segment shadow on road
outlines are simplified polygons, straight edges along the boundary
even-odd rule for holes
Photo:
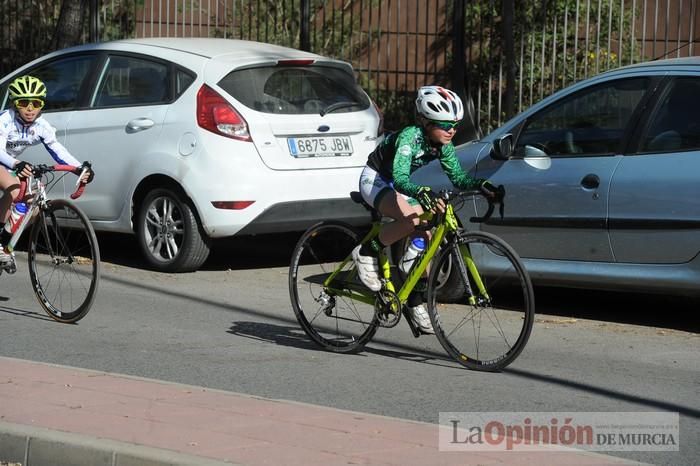
[[[210,256],[200,269],[204,271],[237,270],[256,268],[283,267],[289,266],[292,252],[301,233],[272,234],[236,237],[214,240]],[[135,268],[146,269],[150,268],[141,253],[136,237],[132,235],[109,233],[98,233],[98,239],[102,261]]]
[[[251,321],[236,321],[226,333],[251,339],[297,348],[315,351],[326,351],[310,339],[298,325],[291,326]],[[375,337],[370,343],[359,351],[354,353],[346,353],[350,356],[363,356],[363,354],[374,354],[386,357],[453,368],[462,370],[462,368],[443,353],[438,353],[424,349],[417,352],[415,348],[386,338]],[[381,344],[385,348],[379,348],[376,344]]]
[[[6,306],[0,306],[0,313],[4,313],[19,316],[40,320],[50,322],[55,321],[45,314],[29,310],[20,309]],[[1,300],[6,302],[7,298],[3,297],[2,296]]]
[[[296,348],[319,350],[318,346],[314,344],[298,326],[292,326],[250,321],[236,321],[227,331],[227,333],[259,341],[263,341]]]
[[[700,333],[700,321],[697,317],[697,310],[700,299],[637,293],[630,293],[562,288],[536,287],[537,314],[542,314],[673,329],[687,332]],[[212,254],[200,270],[207,271],[241,270],[277,267],[288,267],[293,249],[301,233],[271,234],[228,238],[216,240],[212,246]],[[142,257],[135,236],[107,233],[99,233],[98,237],[103,261],[134,268],[149,269],[148,265]]]
[[[700,334],[700,321],[697,317],[697,310],[700,298],[678,297],[638,293],[610,292],[606,291],[539,287],[535,289],[537,313],[565,317],[576,318],[672,329]]]

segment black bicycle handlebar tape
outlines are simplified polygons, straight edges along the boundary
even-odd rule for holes
[[[430,230],[436,226],[438,225],[440,217],[441,214],[437,213],[434,213],[432,217],[427,222],[423,223],[419,223],[415,228],[416,231],[426,231]]]
[[[496,192],[495,196],[492,198],[487,197],[481,192],[476,193],[483,196],[487,200],[488,204],[488,208],[486,212],[483,216],[475,216],[470,218],[470,222],[475,223],[483,223],[487,221],[492,215],[495,207],[495,204],[499,204],[499,213],[501,218],[503,218],[504,212],[504,208],[505,188],[503,185],[499,185]]]

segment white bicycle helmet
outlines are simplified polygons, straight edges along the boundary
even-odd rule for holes
[[[417,91],[416,108],[418,114],[430,120],[439,121],[450,121],[454,122],[462,120],[464,116],[464,109],[462,101],[458,95],[451,90],[438,86],[423,86]]]

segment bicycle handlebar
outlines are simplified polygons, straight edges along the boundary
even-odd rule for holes
[[[470,217],[470,222],[475,223],[482,223],[488,220],[492,215],[496,204],[499,204],[499,214],[502,220],[504,213],[504,209],[505,187],[502,185],[498,185],[493,197],[488,196],[480,190],[475,190],[474,194],[479,194],[487,200],[488,204],[488,208],[485,214],[480,217],[478,216]]]
[[[486,221],[492,216],[496,204],[499,204],[499,213],[501,218],[503,218],[504,212],[504,207],[505,189],[503,185],[499,185],[494,196],[490,197],[485,193],[479,189],[468,190],[464,191],[442,190],[439,192],[438,197],[447,203],[456,198],[461,197],[482,196],[488,203],[488,208],[485,214],[481,216],[476,216],[470,217],[469,221],[473,223],[482,223]],[[435,214],[427,223],[416,226],[416,229],[421,231],[430,230],[442,221],[442,214]]]
[[[49,172],[61,171],[62,172],[75,172],[76,167],[69,165],[59,164],[51,166],[42,164],[32,166],[32,172],[34,177],[40,177]],[[76,190],[70,196],[71,199],[76,199],[82,195],[87,183],[80,181]],[[23,178],[20,181],[20,190],[17,199],[24,199],[27,186],[27,180]],[[91,164],[87,161],[78,167],[82,169],[80,176],[88,169],[91,168]]]

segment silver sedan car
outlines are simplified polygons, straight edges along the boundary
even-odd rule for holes
[[[503,218],[496,214],[485,224],[472,223],[469,219],[483,208],[479,200],[459,211],[461,222],[468,228],[489,231],[505,239],[521,256],[535,284],[689,295],[700,295],[700,57],[649,62],[620,68],[575,84],[554,94],[515,117],[483,139],[462,145],[457,151],[463,167],[473,175],[505,186],[507,191]],[[451,186],[436,163],[416,173],[416,181],[439,189]]]

